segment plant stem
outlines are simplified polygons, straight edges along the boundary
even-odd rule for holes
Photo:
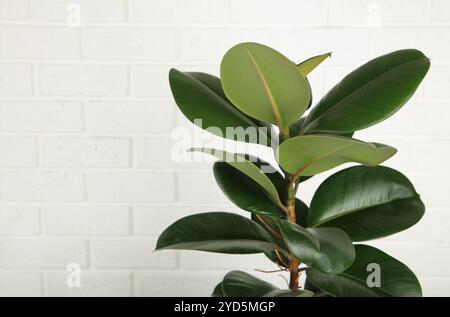
[[[291,222],[296,223],[295,202],[295,196],[296,192],[294,187],[292,183],[292,175],[286,175],[287,191],[287,199],[286,204],[287,212],[287,220]],[[289,264],[290,278],[289,289],[298,289],[299,285],[299,267],[300,263],[295,257],[291,255]]]

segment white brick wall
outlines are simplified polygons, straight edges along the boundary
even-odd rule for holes
[[[450,147],[450,55],[450,2],[445,0],[81,0],[0,0],[0,296],[163,296],[208,295],[227,269],[236,269],[273,268],[262,255],[232,256],[194,252],[153,252],[156,238],[167,225],[188,214],[206,211],[237,211],[218,189],[208,163],[174,163],[169,154],[177,141],[169,137],[175,126],[187,126],[172,101],[167,78],[170,67],[217,74],[221,57],[230,46],[242,41],[258,41],[273,46],[297,62],[316,54],[332,51],[334,56],[311,75],[315,101],[352,69],[368,59],[395,49],[414,47],[422,50],[432,59],[432,67],[424,83],[410,104],[389,120],[368,130],[357,133],[359,137],[396,146],[400,152],[388,164],[408,174],[427,204],[427,212],[422,222],[410,230],[374,243],[403,260],[418,273],[427,296],[450,296],[450,169],[446,163]],[[82,269],[82,288],[68,288],[65,283],[67,263],[77,262]],[[300,194],[308,202],[315,188],[327,175],[320,175],[301,187]],[[67,4],[79,4],[82,24],[76,26],[66,24],[72,16]],[[283,287],[284,281],[275,274],[267,278]]]

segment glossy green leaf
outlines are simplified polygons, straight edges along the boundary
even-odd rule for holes
[[[360,130],[371,126],[389,117],[402,107],[414,93],[430,67],[430,61],[422,52],[412,49],[408,49],[393,52],[377,58],[360,67],[348,75],[328,92],[311,111],[307,117],[303,129],[304,133],[331,131],[350,132]]]
[[[282,168],[289,173],[302,176],[314,175],[328,170],[345,163],[352,162],[357,162],[366,165],[378,165],[392,156],[396,153],[396,149],[386,145],[375,143],[368,143],[353,139],[326,135],[305,135],[292,138],[282,143],[278,148],[278,160]]]
[[[232,271],[226,274],[222,282],[222,288],[223,292],[226,297],[259,297],[263,296],[269,292],[279,290],[277,287],[271,284],[253,276],[245,272],[239,271]]]
[[[315,56],[304,61],[298,64],[297,66],[300,71],[305,77],[318,66],[325,60],[329,57],[331,57],[331,53],[328,53],[316,56]]]
[[[278,206],[282,205],[277,190],[274,185],[266,175],[254,163],[246,159],[243,155],[231,153],[215,149],[203,148],[193,148],[192,151],[197,151],[212,155],[223,161],[241,172],[249,177],[260,186],[264,191],[267,196]]]
[[[169,249],[175,249],[192,250],[236,254],[247,254],[269,252],[274,249],[274,245],[270,236],[261,226],[249,219],[235,214],[222,212],[209,212],[187,216],[177,221],[167,228],[160,236],[157,242],[156,250]]]
[[[222,86],[219,78],[205,73],[193,72],[182,72],[172,68],[169,73],[169,79],[172,92],[176,103],[188,120],[216,135],[239,141],[244,141],[263,144],[270,146],[271,142],[270,135],[271,127],[265,123],[259,121],[249,117],[240,111],[228,101],[223,92]],[[251,138],[245,134],[231,133],[229,129],[238,127],[245,129],[252,128],[253,133]]]
[[[279,220],[279,227],[290,253],[294,255],[300,262],[324,272],[340,273],[349,267],[353,262],[355,255],[353,246],[351,240],[343,230],[336,228],[304,228],[296,224],[283,220]]]
[[[214,164],[213,171],[216,181],[224,194],[237,206],[242,209],[254,213],[276,216],[282,216],[283,213],[279,206],[272,201],[257,182],[237,169],[226,163],[219,161]]]
[[[306,290],[273,290],[268,293],[263,295],[263,297],[313,297],[314,293],[310,291]]]
[[[266,46],[255,43],[243,43],[235,46],[226,53],[221,64],[221,78],[224,91],[229,100],[244,113],[253,118],[277,125],[283,132],[293,122],[300,118],[309,105],[311,95],[306,79],[292,62],[280,53]]]
[[[384,297],[388,296],[401,297],[415,297],[422,296],[421,287],[417,278],[411,270],[404,264],[385,253],[373,247],[364,245],[355,245],[356,257],[351,267],[341,274],[326,274],[314,269],[307,269],[307,275],[308,281],[327,293],[337,297]],[[379,286],[369,287],[366,281],[375,282],[370,275],[373,271],[369,264],[378,264],[380,269],[380,282]]]
[[[213,297],[223,297],[225,296],[223,292],[222,286],[222,282],[221,282],[219,283],[218,283],[214,289],[212,294],[210,295]]]
[[[312,200],[308,220],[308,226],[340,227],[355,241],[362,241],[379,238],[402,231],[412,226],[422,218],[425,208],[423,204],[410,181],[402,173],[387,167],[380,166],[374,167],[356,166],[341,171],[331,176],[324,181],[317,190]]]
[[[307,117],[302,117],[302,118],[293,123],[289,126],[289,134],[291,138],[293,137],[302,135],[302,130],[303,124],[306,118]],[[354,132],[328,132],[324,131],[319,134],[326,135],[341,136],[350,138],[354,136]],[[313,134],[315,133],[310,133]]]
[[[295,205],[296,223],[299,225],[303,227],[306,227],[307,225],[307,219],[309,211],[309,209],[307,205],[302,201],[301,200],[296,198],[295,201]]]

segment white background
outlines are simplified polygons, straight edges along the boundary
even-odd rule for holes
[[[334,56],[311,75],[315,101],[351,69],[376,56],[400,48],[418,48],[431,58],[432,67],[422,86],[408,105],[384,123],[356,134],[357,138],[391,144],[400,150],[386,165],[399,169],[412,180],[427,206],[426,215],[419,225],[405,232],[374,243],[404,262],[418,274],[426,295],[450,295],[450,166],[448,158],[450,150],[450,0],[283,0],[30,0],[0,0],[0,295],[67,296],[86,295],[160,296],[208,295],[226,271],[233,269],[249,270],[274,268],[262,255],[233,256],[191,252],[152,252],[157,237],[166,226],[184,215],[211,210],[236,210],[217,188],[209,164],[175,164],[170,155],[173,142],[169,136],[174,126],[187,125],[172,102],[167,79],[169,67],[217,74],[221,58],[229,47],[243,41],[256,41],[272,46],[297,63],[313,55],[332,51]],[[83,267],[81,288],[66,288],[66,265],[72,261]],[[81,10],[81,26],[69,28],[67,3],[79,3]],[[325,176],[319,176],[300,188],[300,195],[308,203],[314,189]],[[276,273],[266,278],[282,286],[284,282]]]

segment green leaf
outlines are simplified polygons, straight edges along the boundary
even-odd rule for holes
[[[355,241],[362,241],[379,238],[405,230],[419,221],[423,216],[425,209],[423,204],[410,181],[401,173],[390,168],[381,166],[374,167],[356,166],[341,171],[327,178],[318,188],[312,199],[308,220],[308,226],[314,226],[337,227],[342,229]]]
[[[312,57],[298,64],[297,66],[300,71],[305,77],[319,65],[325,60],[329,57],[331,57],[331,53],[332,52]]]
[[[276,205],[281,206],[282,204],[279,197],[277,190],[274,185],[266,175],[259,169],[257,165],[246,159],[243,155],[231,153],[215,149],[203,148],[194,148],[190,151],[196,151],[205,153],[216,157],[238,170],[249,177],[255,182],[263,189],[265,193]]]
[[[285,131],[291,123],[300,118],[307,108],[311,97],[310,91],[306,79],[292,62],[280,53],[266,46],[255,43],[243,43],[235,46],[226,53],[221,64],[221,78],[224,91],[229,100],[244,113],[251,117],[277,125],[281,131]]]
[[[279,227],[289,251],[301,262],[309,266],[328,273],[340,273],[349,267],[353,262],[355,255],[353,246],[351,240],[343,230],[336,228],[304,228],[296,224],[283,220],[279,220]]]
[[[302,130],[303,124],[306,118],[307,117],[303,117],[298,120],[290,125],[289,128],[290,135],[291,139],[293,137],[302,135]],[[349,138],[353,137],[354,133],[355,132],[328,132],[324,131],[319,134],[326,135],[330,135],[347,137]],[[315,133],[311,133],[309,134],[313,134]]]
[[[404,264],[385,253],[373,247],[365,245],[355,245],[356,257],[351,267],[341,274],[326,274],[314,269],[307,269],[307,275],[308,281],[327,293],[337,297],[383,297],[387,296],[402,297],[417,297],[422,296],[421,287],[417,278],[411,270]],[[379,265],[380,271],[380,287],[368,287],[367,280],[373,282],[369,265],[374,263]]]
[[[291,138],[297,136],[299,136],[304,122],[306,118],[307,117],[303,117],[292,123],[289,127],[289,135]]]
[[[244,210],[251,212],[266,215],[281,216],[284,214],[280,209],[268,196],[259,184],[245,174],[225,162],[216,162],[213,167],[213,171],[216,181],[223,192],[235,205]]]
[[[226,297],[260,297],[272,291],[278,290],[278,288],[271,284],[242,271],[232,271],[226,274],[222,282],[222,288],[223,292]]]
[[[192,250],[236,254],[248,254],[274,251],[274,245],[271,238],[261,226],[249,219],[232,213],[216,212],[209,212],[187,216],[177,221],[167,228],[160,236],[157,242],[156,250],[169,249],[175,249]]]
[[[271,291],[263,296],[264,297],[313,297],[314,293],[310,291],[306,290],[292,290],[288,289],[290,290],[275,290]]]
[[[350,132],[364,129],[384,120],[392,115],[402,107],[414,93],[430,67],[430,61],[422,52],[412,49],[408,49],[393,52],[377,58],[360,67],[348,75],[328,92],[311,111],[305,120],[303,133],[331,131]]]
[[[220,283],[218,283],[214,289],[212,294],[210,295],[213,297],[225,297],[224,292],[223,294],[222,283],[221,281]]]
[[[247,116],[230,103],[223,92],[222,86],[219,78],[205,73],[193,72],[182,72],[172,68],[169,73],[169,80],[173,96],[178,106],[188,120],[216,135],[238,141],[258,143],[270,146],[271,142],[270,136],[271,126]],[[245,133],[231,133],[229,128],[241,128],[245,129],[250,128],[254,129],[252,138],[246,138]],[[197,119],[201,119],[201,125],[199,120]]]
[[[309,211],[309,209],[307,205],[302,201],[300,199],[296,198],[295,201],[295,205],[296,223],[299,225],[303,227],[306,227],[307,223],[307,219]]]
[[[375,143],[368,143],[353,139],[342,137],[323,135],[305,135],[289,139],[281,144],[278,148],[278,160],[282,168],[289,173],[296,175],[308,176],[317,174],[328,170],[345,163],[352,162],[357,162],[366,165],[378,165],[392,156],[396,153],[396,149],[386,145]]]

